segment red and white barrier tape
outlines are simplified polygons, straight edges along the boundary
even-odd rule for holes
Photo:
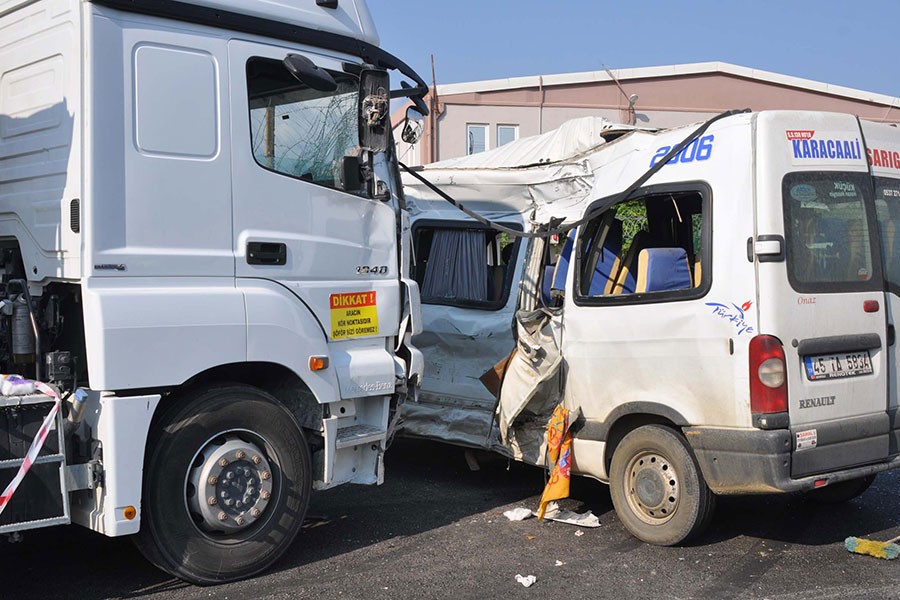
[[[25,457],[23,462],[15,476],[0,496],[0,515],[6,508],[23,479],[33,465],[39,454],[49,433],[61,405],[61,399],[54,389],[41,382],[35,382],[36,390],[55,399],[54,405],[44,420]]]

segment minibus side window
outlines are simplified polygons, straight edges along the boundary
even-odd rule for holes
[[[878,220],[884,260],[884,274],[890,291],[896,294],[900,294],[900,179],[884,178],[875,178],[876,190],[875,203]]]
[[[611,220],[608,212],[598,216],[585,227],[585,234],[579,245],[578,302],[649,302],[702,296],[709,285],[709,278],[703,276],[704,266],[710,262],[703,250],[709,218],[704,212],[704,196],[699,191],[678,191],[649,194],[617,205],[609,210],[615,213]]]
[[[866,206],[871,183],[865,175],[853,173],[818,172],[788,174],[783,180],[783,197],[789,281],[795,290],[802,293],[817,292],[839,292],[872,289],[880,285],[880,267],[874,260],[869,228],[870,219]]]
[[[509,297],[514,269],[520,241],[504,233],[467,223],[446,224],[429,222],[414,226],[413,234],[414,254],[413,276],[419,285],[422,303],[464,307],[485,310],[497,310],[505,306]]]

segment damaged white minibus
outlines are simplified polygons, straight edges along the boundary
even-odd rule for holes
[[[414,272],[422,293],[424,332],[414,340],[428,361],[420,402],[404,407],[404,433],[499,451],[530,464],[545,465],[547,419],[558,404],[575,413],[572,472],[610,483],[614,508],[631,534],[651,543],[673,546],[699,534],[710,520],[716,495],[802,491],[826,501],[841,501],[860,495],[880,472],[900,466],[900,432],[894,319],[900,309],[900,132],[893,126],[862,123],[851,115],[818,112],[776,111],[722,115],[701,127],[654,131],[614,125],[599,118],[578,119],[554,132],[514,142],[493,151],[430,165],[403,176],[413,208]],[[523,238],[499,232],[443,202],[437,189],[506,228],[527,232],[565,228],[555,251],[546,237]],[[478,379],[497,364],[502,386],[496,398]]]

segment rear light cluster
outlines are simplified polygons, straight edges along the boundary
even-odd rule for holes
[[[781,341],[772,336],[764,335],[759,335],[750,340],[749,351],[750,404],[752,413],[757,414],[782,413],[788,411],[785,355]]]

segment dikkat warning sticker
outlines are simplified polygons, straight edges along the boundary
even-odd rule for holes
[[[330,294],[331,330],[331,339],[336,340],[375,335],[379,333],[378,317],[375,291],[334,294]]]

